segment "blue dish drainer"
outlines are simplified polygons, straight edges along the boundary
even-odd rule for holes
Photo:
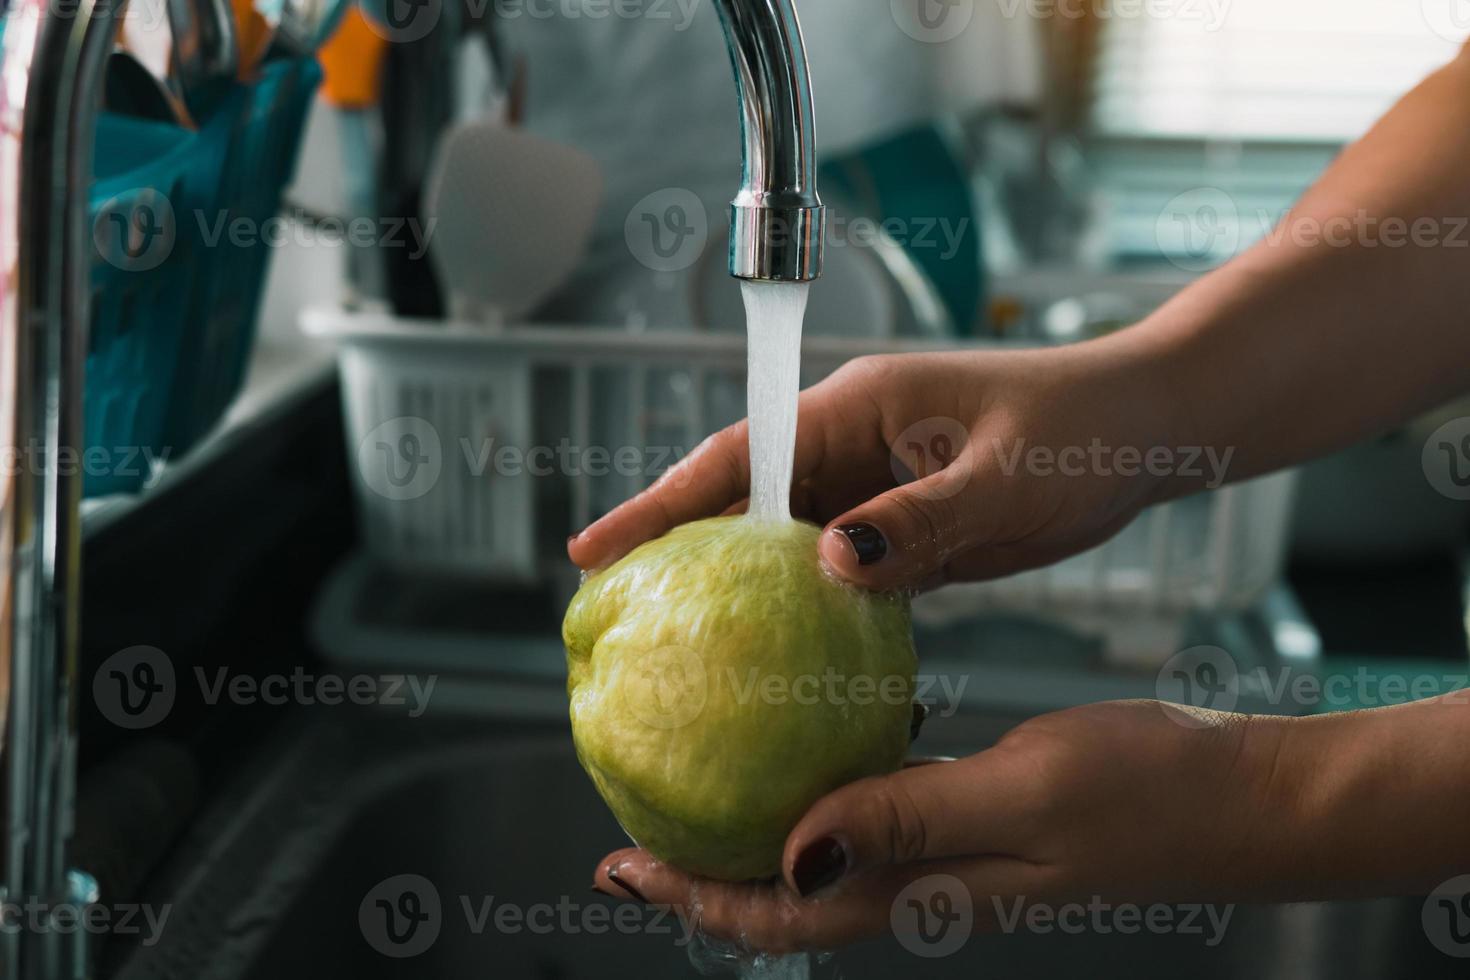
[[[269,249],[263,226],[279,211],[282,191],[292,177],[308,110],[322,74],[314,59],[267,62],[257,81],[239,86],[197,130],[103,113],[98,122],[89,210],[92,222],[91,325],[86,366],[84,488],[86,496],[137,491],[150,477],[149,459],[175,458],[196,444],[219,420],[241,387],[253,344]]]

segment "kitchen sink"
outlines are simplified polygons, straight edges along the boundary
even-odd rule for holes
[[[229,450],[89,529],[85,542],[84,689],[113,654],[141,643],[168,653],[181,679],[226,668],[244,680],[304,670],[324,676],[434,669],[438,680],[429,710],[420,715],[400,707],[204,703],[197,685],[182,683],[167,721],[144,731],[118,728],[94,696],[80,699],[81,789],[74,857],[103,882],[103,903],[142,903],[168,915],[159,938],[115,932],[100,945],[96,975],[104,980],[319,980],[324,977],[511,980],[695,976],[679,922],[589,891],[596,861],[626,840],[576,762],[570,740],[555,619],[565,602],[473,592],[468,603],[452,603],[440,582],[417,594],[397,580],[337,591],[337,569],[354,548],[337,391],[323,382],[292,406],[238,432]],[[1289,980],[1463,976],[1463,964],[1440,953],[1424,935],[1419,899],[1236,908],[1218,946],[1199,934],[1038,933],[974,936],[949,957],[922,959],[892,937],[842,949],[816,969],[820,976],[1037,978],[1059,976]],[[917,750],[951,755],[977,751],[1032,713],[1086,700],[1153,695],[1154,675],[1096,670],[1096,651],[1054,648],[1027,629],[993,636],[950,631],[921,638],[927,672],[973,680],[954,716],[930,719]],[[437,931],[409,932],[402,924],[426,915],[438,898]],[[438,635],[395,630],[396,619],[445,624]],[[1249,637],[1198,638],[1238,650]]]
[[[172,913],[160,942],[109,949],[108,972],[119,978],[282,980],[305,978],[633,978],[696,976],[687,935],[677,918],[593,893],[589,886],[596,861],[626,840],[576,762],[556,688],[486,683],[435,700],[436,709],[416,718],[384,709],[296,709],[260,747],[257,761],[205,814],[148,889],[147,901],[170,904]],[[838,951],[814,966],[817,977],[1147,977],[1355,978],[1463,976],[1462,965],[1434,950],[1420,926],[1421,900],[1237,907],[1216,945],[1209,925],[1189,934],[1023,932],[973,936],[951,956],[921,959],[892,937]],[[959,714],[925,734],[927,751],[974,751],[1013,721]],[[504,704],[492,719],[465,706]]]

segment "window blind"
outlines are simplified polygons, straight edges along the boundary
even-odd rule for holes
[[[1438,66],[1451,59],[1470,32],[1470,3],[1465,0],[1114,0],[1111,9],[1101,15],[1090,105],[1091,128],[1099,135],[1220,140],[1284,140],[1341,143],[1360,135],[1394,100]]]

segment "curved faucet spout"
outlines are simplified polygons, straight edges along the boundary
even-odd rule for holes
[[[717,0],[738,88],[743,141],[743,180],[732,205],[729,261],[731,275],[744,279],[804,282],[818,278],[822,269],[825,211],[817,192],[813,102],[806,53],[793,0]]]
[[[86,0],[62,5],[46,0],[10,0],[0,41],[0,447],[23,454],[0,475],[0,774],[5,850],[0,856],[0,886],[13,901],[57,902],[72,893],[66,862],[76,755],[75,701],[81,540],[79,520],[80,476],[62,454],[81,446],[81,401],[88,323],[87,187],[91,178],[94,126],[104,66],[114,35],[117,0]],[[87,942],[55,943],[54,937],[8,929],[0,939],[0,976],[22,979],[85,974]]]

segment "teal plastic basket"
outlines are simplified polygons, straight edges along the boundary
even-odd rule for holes
[[[202,275],[183,340],[165,437],[178,452],[189,449],[217,423],[240,390],[254,342],[270,249],[264,230],[267,222],[278,215],[283,191],[293,176],[306,118],[323,74],[314,59],[267,64],[260,80],[248,91],[224,170],[222,203],[200,230],[205,256]],[[243,235],[231,234],[231,227],[243,228]]]
[[[85,496],[137,491],[148,481],[152,461],[181,456],[215,425],[239,390],[252,346],[269,249],[261,230],[278,209],[282,192],[292,175],[306,115],[322,73],[314,60],[269,63],[256,83],[236,88],[197,132],[154,122],[103,114],[98,123],[90,204],[93,238],[91,317],[84,409],[87,448],[82,458]]]
[[[193,133],[170,125],[104,114],[97,123],[94,178],[89,201],[94,252],[91,270],[91,317],[83,408],[87,447],[82,459],[84,493],[89,496],[135,491],[149,478],[151,461],[170,451],[164,433],[178,354],[186,326],[190,283],[196,278],[199,258],[184,221],[193,203],[208,203],[218,186],[219,170],[202,160],[197,150],[210,134]]]

